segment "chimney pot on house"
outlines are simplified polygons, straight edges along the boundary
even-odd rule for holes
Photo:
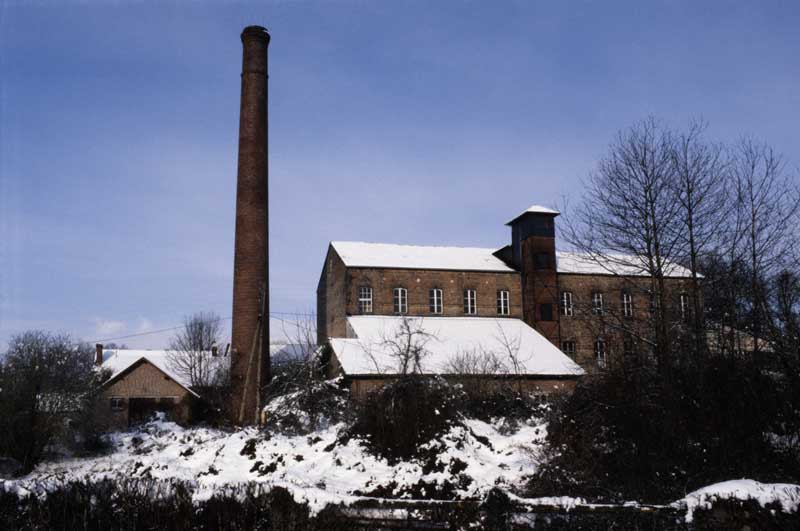
[[[101,366],[103,361],[103,345],[99,343],[98,342],[95,346],[95,359],[94,361],[96,366]]]

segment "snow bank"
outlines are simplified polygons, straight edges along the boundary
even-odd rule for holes
[[[341,424],[335,424],[306,435],[266,434],[252,427],[230,432],[207,428],[183,428],[171,422],[153,421],[136,430],[110,435],[113,452],[101,456],[43,463],[27,476],[4,482],[5,491],[24,494],[30,491],[40,495],[69,482],[142,479],[187,482],[193,486],[193,497],[197,502],[206,499],[226,488],[248,484],[266,488],[285,487],[299,503],[307,503],[313,514],[332,503],[347,505],[364,496],[383,496],[406,499],[422,489],[435,489],[440,485],[447,485],[457,499],[478,499],[495,485],[510,489],[522,486],[527,476],[535,472],[546,433],[545,426],[538,420],[532,419],[513,434],[502,435],[495,426],[475,419],[454,427],[439,440],[427,443],[437,447],[439,466],[432,467],[423,461],[411,460],[392,464],[368,452],[364,442],[358,439],[340,440]]]
[[[757,501],[762,507],[775,503],[779,504],[784,512],[791,513],[796,512],[800,503],[800,485],[779,483],[769,484],[762,483],[752,480],[743,479],[722,482],[704,487],[689,494],[684,498],[673,503],[673,506],[680,507],[685,506],[687,511],[685,519],[687,523],[692,522],[695,509],[710,509],[714,502],[719,500],[730,499],[745,501],[750,500]]]

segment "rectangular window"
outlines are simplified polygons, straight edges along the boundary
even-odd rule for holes
[[[635,342],[633,338],[629,337],[626,337],[623,342],[623,355],[627,357],[634,356],[636,352]]]
[[[689,298],[687,294],[680,294],[680,309],[681,319],[684,321],[688,320],[689,312]]]
[[[359,313],[363,314],[367,314],[372,313],[373,309],[373,293],[371,287],[360,287],[359,290],[358,303],[358,307]]]
[[[430,313],[437,314],[442,314],[443,308],[442,289],[437,288],[433,288],[429,290],[429,305]]]
[[[470,315],[474,315],[477,313],[476,296],[476,291],[473,289],[464,290],[464,313]]]
[[[606,348],[605,341],[601,338],[597,338],[594,343],[594,355],[598,366],[602,368],[606,366]]]
[[[550,262],[551,262],[549,253],[534,253],[534,265],[535,269],[541,270],[550,269],[551,267]]]
[[[599,292],[592,292],[592,314],[597,315],[603,315],[604,313],[603,294]]]
[[[622,299],[623,313],[624,317],[633,317],[633,308],[632,295],[626,292],[622,292]]]
[[[569,357],[574,359],[576,352],[576,341],[563,341],[562,344],[562,351]]]
[[[540,317],[541,321],[553,321],[553,305],[548,303],[540,304],[539,311],[540,309]]]
[[[572,292],[564,291],[561,297],[561,307],[562,315],[567,316],[574,316],[573,300],[573,296]]]
[[[124,410],[124,398],[114,397],[109,400],[110,402],[111,410],[115,412],[119,412]]]
[[[500,315],[509,315],[509,291],[505,290],[497,290],[497,313]]]
[[[398,287],[393,289],[393,309],[395,314],[407,314],[407,292],[406,288]]]

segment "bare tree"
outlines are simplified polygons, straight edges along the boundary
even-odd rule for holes
[[[679,228],[678,233],[680,249],[678,255],[682,262],[688,265],[691,275],[691,299],[693,307],[691,318],[695,359],[706,350],[707,341],[703,309],[700,264],[702,257],[717,250],[720,244],[720,230],[731,209],[728,193],[727,178],[728,162],[722,145],[709,142],[703,137],[708,124],[701,121],[692,121],[686,131],[675,135],[672,157],[674,168],[673,185],[675,189],[674,194],[679,209],[678,218]]]
[[[261,422],[269,428],[302,432],[308,432],[318,428],[323,423],[341,420],[347,412],[347,408],[343,407],[346,392],[341,389],[337,381],[327,380],[327,357],[330,353],[327,346],[317,345],[316,318],[310,313],[308,319],[293,320],[280,320],[284,341],[271,344],[272,379],[265,389],[267,404],[262,411]]]
[[[792,237],[800,219],[800,197],[797,186],[786,173],[783,158],[767,145],[745,137],[736,147],[732,168],[735,180],[737,216],[740,233],[734,243],[734,251],[747,265],[750,278],[749,309],[750,332],[753,337],[753,350],[757,353],[761,349],[760,341],[764,338],[767,309],[767,297],[765,280],[774,275],[789,260]]]
[[[30,331],[11,337],[8,350],[0,363],[0,456],[9,456],[19,461],[24,471],[30,470],[41,458],[49,444],[65,433],[68,421],[82,422],[93,418],[94,404],[100,383],[108,376],[107,371],[95,371],[93,361],[94,349],[87,344],[73,342],[68,336],[50,334],[40,331]]]
[[[191,387],[206,388],[220,385],[224,376],[224,370],[227,359],[218,351],[222,336],[222,328],[221,319],[214,313],[199,312],[185,318],[183,328],[178,331],[170,342],[168,357],[171,369],[178,375],[190,382]]]
[[[610,147],[608,155],[601,159],[595,172],[591,173],[581,205],[566,216],[562,234],[567,242],[613,275],[620,269],[647,275],[650,279],[649,294],[653,301],[652,326],[655,335],[650,342],[660,367],[670,351],[670,337],[666,312],[670,304],[664,280],[679,257],[680,242],[680,210],[675,185],[674,137],[668,129],[653,118],[649,118],[618,134]]]
[[[402,376],[423,374],[422,360],[430,354],[427,345],[436,336],[424,329],[421,319],[413,319],[402,317],[398,330],[391,334],[384,334],[381,341],[381,347],[383,351],[388,353],[390,357],[394,359],[397,364],[397,374]]]

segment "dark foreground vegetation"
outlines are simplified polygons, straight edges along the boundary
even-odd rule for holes
[[[760,507],[754,502],[719,502],[713,509],[697,511],[691,524],[686,524],[682,510],[668,507],[617,507],[576,508],[568,511],[552,506],[527,506],[513,502],[499,490],[491,491],[483,501],[440,503],[363,501],[348,507],[329,506],[313,516],[307,506],[295,501],[289,492],[281,488],[258,488],[253,486],[222,489],[209,499],[198,502],[192,500],[192,486],[186,483],[138,480],[120,483],[104,482],[90,484],[72,483],[50,491],[46,497],[21,498],[0,488],[0,528],[19,530],[48,530],[91,531],[108,529],[126,531],[152,530],[311,531],[361,529],[472,529],[480,531],[540,529],[549,530],[581,529],[586,530],[677,530],[742,529],[746,525],[762,530],[793,529],[800,523],[796,516],[781,513],[778,507]]]

